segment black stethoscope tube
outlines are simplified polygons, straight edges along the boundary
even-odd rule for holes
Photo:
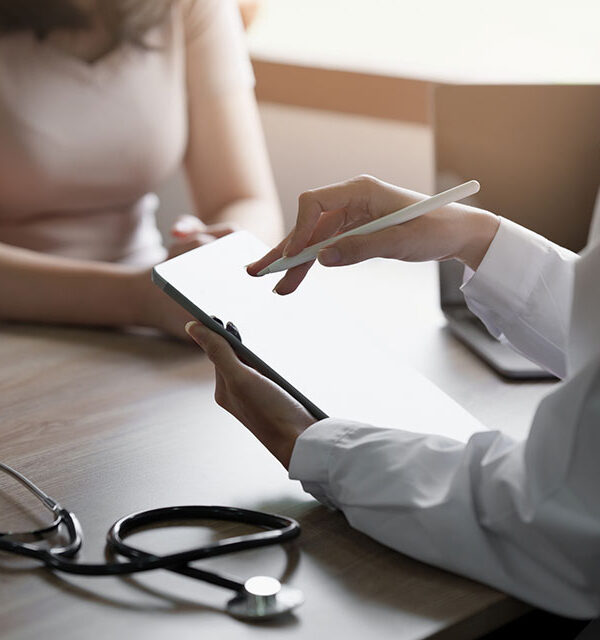
[[[291,611],[302,603],[303,597],[299,590],[283,586],[275,579],[256,576],[243,583],[231,577],[189,566],[192,561],[286,542],[296,538],[300,532],[300,526],[295,520],[282,516],[232,507],[214,506],[180,506],[161,508],[134,513],[124,517],[113,524],[107,535],[107,552],[130,559],[126,562],[110,562],[103,564],[85,564],[73,560],[83,545],[82,529],[77,517],[20,473],[0,461],[0,471],[7,473],[34,495],[54,516],[51,524],[31,532],[0,532],[0,550],[39,561],[51,569],[70,574],[90,576],[105,576],[126,575],[159,569],[167,570],[232,590],[237,594],[227,605],[227,610],[234,616],[252,620],[264,620]],[[126,537],[149,526],[158,526],[176,522],[205,519],[229,521],[248,524],[262,528],[261,532],[224,539],[204,546],[164,556],[157,556],[133,547],[125,542]],[[66,534],[67,541],[48,549],[17,539],[26,535],[44,539],[45,534],[59,533]],[[268,593],[264,593],[264,579],[268,582]],[[259,587],[254,584],[256,580],[263,581]]]
[[[158,522],[163,523],[180,520],[209,519],[237,522],[267,528],[262,532],[218,541],[203,548],[203,555],[194,559],[208,558],[275,544],[281,544],[297,537],[301,531],[298,523],[291,519],[280,516],[231,507],[213,506],[181,506],[175,507],[161,508],[133,514],[117,522],[108,532],[107,543],[112,550],[126,557],[147,560],[157,557],[126,544],[122,539],[138,530]],[[244,586],[242,582],[211,572],[187,566],[171,567],[174,572],[208,582],[212,584],[237,591],[241,590]],[[186,564],[192,561],[187,559]]]
[[[280,544],[296,538],[300,532],[299,524],[291,518],[231,507],[215,506],[175,506],[134,513],[115,522],[107,534],[107,545],[111,551],[129,558],[128,562],[97,564],[79,563],[68,559],[77,553],[82,543],[81,528],[75,515],[65,509],[59,509],[56,527],[65,525],[70,541],[64,546],[48,550],[38,548],[34,545],[19,543],[0,537],[0,549],[41,561],[48,567],[65,573],[92,576],[124,575],[160,569],[165,569],[235,591],[245,588],[242,582],[211,572],[187,566],[192,561],[275,544]],[[123,538],[149,526],[176,521],[209,519],[230,521],[264,527],[266,531],[222,540],[197,548],[164,556],[156,556],[126,544]]]

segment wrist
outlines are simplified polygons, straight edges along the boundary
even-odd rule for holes
[[[317,421],[307,413],[303,420],[291,425],[281,433],[279,442],[270,450],[280,462],[288,471],[295,445],[298,438],[307,428]]]
[[[458,250],[452,257],[458,260],[473,270],[476,271],[488,250],[497,232],[500,222],[499,217],[487,211],[470,207],[463,211],[461,230],[463,240]]]
[[[299,434],[289,434],[286,438],[279,442],[277,446],[272,448],[272,452],[286,470],[288,470],[296,440]]]
[[[133,326],[148,326],[152,313],[151,305],[149,303],[151,287],[156,286],[152,283],[150,274],[147,269],[136,269],[127,276],[125,285],[128,291],[129,295],[127,304],[129,312],[129,324]]]

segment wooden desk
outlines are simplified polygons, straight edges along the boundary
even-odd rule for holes
[[[341,514],[329,511],[304,494],[260,445],[213,402],[213,372],[208,362],[194,347],[161,339],[90,330],[6,325],[0,327],[0,459],[20,470],[80,517],[85,533],[83,559],[101,561],[106,530],[119,517],[132,511],[173,504],[228,504],[283,513],[300,519],[304,532],[295,550],[301,551],[286,572],[286,554],[278,547],[207,562],[241,577],[259,573],[282,576],[305,592],[306,602],[294,616],[262,626],[245,625],[220,611],[230,593],[161,571],[133,578],[76,578],[56,575],[0,554],[0,634],[4,640],[74,640],[124,637],[147,638],[323,638],[335,628],[335,638],[473,638],[521,614],[526,606],[490,588],[419,563],[383,547],[349,528]],[[512,385],[502,382],[445,333],[437,306],[434,266],[373,262],[356,278],[380,325],[381,312],[396,330],[394,339],[411,361],[489,425],[526,425],[539,397],[548,390],[549,384]],[[140,543],[155,551],[209,539],[216,529],[171,528],[167,548],[155,532],[140,534]],[[31,522],[32,516],[14,500],[14,484],[0,480],[0,530],[6,521]],[[390,281],[382,276],[395,276],[395,296],[389,296]],[[220,526],[220,534],[242,527]],[[34,504],[26,497],[23,506]]]

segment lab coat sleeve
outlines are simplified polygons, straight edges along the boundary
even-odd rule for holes
[[[290,465],[290,477],[298,480],[321,501],[342,510],[351,525],[389,547],[420,560],[488,584],[539,607],[572,617],[591,618],[600,615],[600,466],[597,455],[600,450],[600,365],[597,361],[558,388],[540,404],[527,442],[516,442],[500,432],[478,432],[465,444],[445,437],[381,428],[331,418],[315,423],[297,439]]]
[[[562,379],[567,374],[566,349],[573,276],[573,265],[579,256],[506,219],[501,218],[499,228],[494,239],[476,272],[466,269],[462,289],[468,306],[484,323],[492,335],[503,341],[510,343],[515,349]]]

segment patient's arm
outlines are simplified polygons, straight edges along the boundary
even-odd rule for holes
[[[253,78],[238,11],[233,2],[188,2],[188,14],[186,18],[186,81],[189,133],[185,161],[185,167],[197,214],[205,224],[212,225],[222,223],[242,227],[251,231],[265,242],[272,243],[280,240],[283,232],[282,220],[253,89]]]
[[[149,270],[128,266],[58,257],[23,249],[0,243],[0,320],[104,326],[142,325],[155,327],[181,337],[184,337],[183,326],[190,317],[163,294],[151,283]]]

